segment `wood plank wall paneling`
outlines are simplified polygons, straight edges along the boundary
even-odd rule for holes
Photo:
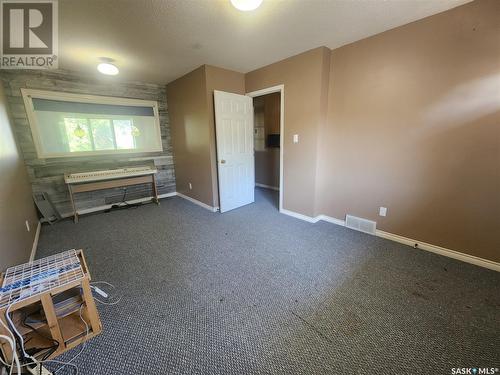
[[[124,83],[107,80],[103,80],[66,71],[32,71],[24,70],[8,71],[4,70],[0,74],[12,117],[15,136],[26,164],[33,192],[46,192],[61,214],[69,214],[71,210],[68,192],[63,177],[64,172],[79,172],[117,168],[127,166],[155,164],[159,172],[157,176],[159,195],[176,191],[171,139],[166,98],[166,86],[142,83]],[[37,156],[21,93],[20,88],[26,88],[75,93],[153,100],[158,101],[163,152],[121,155],[110,155],[85,157],[41,159]],[[77,209],[85,209],[120,201],[125,193],[124,189],[111,189],[100,191],[77,194]],[[127,188],[127,200],[151,196],[151,187],[146,184]]]

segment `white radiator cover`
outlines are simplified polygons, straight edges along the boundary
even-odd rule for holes
[[[346,219],[345,223],[346,227],[366,233],[373,234],[377,233],[376,232],[376,222],[374,221],[369,220],[350,215],[346,215]]]

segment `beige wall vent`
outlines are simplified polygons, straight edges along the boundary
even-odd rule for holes
[[[363,232],[371,234],[375,234],[376,228],[376,222],[361,218],[350,215],[346,215],[346,227]]]

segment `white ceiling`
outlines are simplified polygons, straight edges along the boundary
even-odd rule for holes
[[[252,12],[241,12],[232,7],[229,0],[59,0],[59,40],[60,68],[95,74],[99,56],[114,58],[122,73],[114,79],[161,83],[167,83],[203,64],[208,64],[238,71],[244,73],[319,46],[335,48],[410,22],[467,3],[469,0],[265,0],[260,8]]]

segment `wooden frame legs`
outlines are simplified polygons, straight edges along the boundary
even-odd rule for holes
[[[156,175],[152,175],[152,179],[153,197],[155,198],[153,198],[157,205],[159,205],[160,204],[159,199],[157,186],[156,179]]]
[[[78,214],[76,208],[73,194],[73,190],[70,184],[67,184],[71,203],[73,212],[74,223],[78,223]]]
[[[160,204],[156,179],[156,175],[152,174],[151,177],[147,176],[131,177],[132,178],[101,181],[78,184],[74,185],[67,183],[73,215],[74,222],[78,224],[78,214],[75,201],[74,194],[77,193],[92,191],[121,187],[151,183],[152,189],[153,201],[158,205]]]

